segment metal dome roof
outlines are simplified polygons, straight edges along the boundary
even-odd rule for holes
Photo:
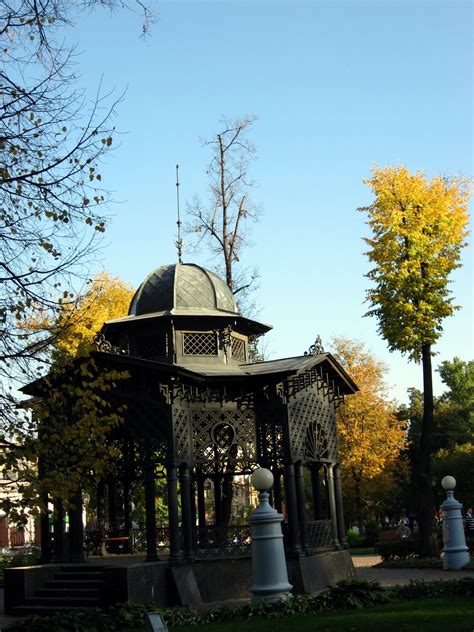
[[[233,294],[224,281],[211,271],[194,264],[183,264],[177,263],[159,267],[146,277],[132,299],[129,310],[129,316],[137,316],[159,312],[198,314],[232,313],[239,314]]]

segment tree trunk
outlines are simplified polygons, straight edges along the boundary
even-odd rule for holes
[[[355,487],[356,505],[356,522],[360,533],[363,533],[364,529],[363,521],[362,516],[362,509],[361,504],[362,506],[361,496],[360,483],[358,480]]]
[[[418,496],[418,503],[417,520],[419,529],[420,547],[420,556],[429,557],[434,555],[438,552],[432,538],[433,533],[434,511],[431,466],[431,457],[433,441],[434,421],[434,413],[431,356],[430,345],[423,345],[422,350],[423,381],[424,401],[422,426],[415,469],[415,479]]]

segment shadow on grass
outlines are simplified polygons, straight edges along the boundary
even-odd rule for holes
[[[255,619],[248,621],[237,621],[207,625],[201,629],[207,632],[288,632],[292,630],[300,632],[438,632],[447,628],[459,632],[474,632],[474,599],[467,597],[454,597],[443,599],[428,599],[412,601],[403,603],[399,602],[378,607],[327,614],[302,615],[281,619]],[[170,632],[199,632],[199,627],[195,626],[170,628]]]

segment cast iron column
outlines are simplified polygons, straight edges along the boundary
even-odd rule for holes
[[[54,498],[54,512],[53,533],[54,537],[53,562],[55,563],[64,561],[64,509],[62,501],[60,498]]]
[[[72,563],[80,563],[85,561],[84,550],[84,529],[82,515],[82,493],[79,489],[71,498],[72,507],[69,513],[70,519],[70,558]]]
[[[313,505],[314,521],[323,519],[322,512],[321,496],[320,481],[320,468],[319,464],[313,464],[311,467],[311,477],[312,495]]]
[[[183,556],[181,542],[181,537],[179,525],[178,499],[177,488],[177,472],[175,466],[168,466],[167,471],[168,509],[170,547],[170,554],[169,561],[172,563],[176,563],[182,561]]]
[[[222,500],[221,485],[222,477],[218,475],[213,477],[214,487],[215,521],[215,526],[221,526],[222,522]]]
[[[189,562],[193,560],[193,532],[191,502],[191,483],[189,467],[185,464],[180,465],[180,484],[181,498],[182,524],[184,540],[184,559]]]
[[[298,512],[296,494],[294,464],[286,464],[285,469],[286,508],[288,519],[289,541],[289,552],[291,556],[298,557],[301,555],[301,549],[299,541],[299,535]]]
[[[148,450],[145,457],[144,472],[145,511],[146,540],[147,550],[146,561],[158,561],[157,550],[156,517],[156,492],[155,485],[154,466],[150,452]]]
[[[109,475],[107,479],[108,506],[108,511],[109,533],[106,535],[112,536],[116,536],[117,524],[116,497],[116,484],[114,476]]]
[[[197,495],[198,513],[198,517],[199,527],[203,527],[206,525],[205,502],[204,477],[200,474],[197,480]]]
[[[307,524],[307,520],[305,504],[305,498],[304,475],[303,465],[301,461],[295,462],[295,481],[297,501],[297,508],[300,527],[301,546],[304,552],[308,554],[311,552],[308,543]]]
[[[38,561],[39,564],[46,564],[51,562],[51,543],[49,525],[49,511],[48,507],[49,501],[49,496],[47,491],[41,494],[43,509],[42,507],[40,518],[40,539],[41,555]],[[38,475],[41,480],[45,474],[44,462],[42,458],[38,458]]]
[[[124,517],[124,535],[129,538],[125,544],[125,549],[127,553],[132,553],[131,542],[131,511],[130,488],[130,482],[128,478],[123,479],[123,495]]]
[[[196,497],[197,485],[191,476],[190,492],[191,496],[191,522],[193,531],[197,524],[197,514]]]
[[[327,471],[328,492],[329,500],[330,516],[331,524],[331,533],[333,542],[333,546],[337,549],[340,549],[341,547],[339,543],[338,536],[337,514],[336,507],[335,490],[333,468],[333,464],[327,464]]]
[[[105,534],[105,482],[102,478],[97,485],[96,499],[97,503],[97,525],[101,539]]]
[[[273,495],[274,497],[274,506],[278,513],[282,513],[282,507],[281,484],[281,478],[279,470],[275,469],[272,473],[274,477]]]
[[[343,509],[343,503],[341,479],[340,470],[340,466],[338,463],[334,468],[335,495],[336,499],[336,505],[338,529],[339,541],[343,548],[348,549],[348,544],[345,526],[344,516]]]

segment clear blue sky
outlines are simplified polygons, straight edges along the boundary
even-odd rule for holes
[[[473,140],[472,3],[453,0],[420,2],[411,0],[359,2],[214,1],[206,2],[159,2],[159,20],[146,42],[139,40],[140,17],[123,11],[110,16],[101,10],[82,16],[67,38],[78,45],[77,69],[92,99],[102,76],[103,89],[127,90],[114,118],[121,137],[113,157],[101,168],[105,185],[114,191],[113,219],[100,263],[109,272],[137,285],[154,267],[175,261],[175,164],[180,163],[182,207],[197,193],[205,197],[208,154],[198,140],[219,130],[219,118],[255,114],[258,118],[252,137],[259,153],[251,171],[258,184],[251,197],[264,211],[253,231],[254,247],[246,250],[245,261],[260,268],[259,319],[275,326],[267,341],[272,358],[303,354],[319,333],[327,346],[333,335],[360,339],[389,366],[388,380],[394,397],[404,402],[408,386],[421,387],[421,369],[396,353],[389,353],[383,340],[376,335],[376,320],[363,318],[367,265],[362,238],[367,232],[363,217],[355,208],[371,202],[370,190],[362,182],[373,164],[386,165],[401,162],[413,170],[423,169],[428,175],[461,173],[472,175]],[[456,355],[466,360],[473,358],[473,278],[472,249],[463,252],[464,267],[453,276],[452,290],[463,309],[446,322],[435,364]],[[213,263],[204,252],[191,258],[202,265]]]

